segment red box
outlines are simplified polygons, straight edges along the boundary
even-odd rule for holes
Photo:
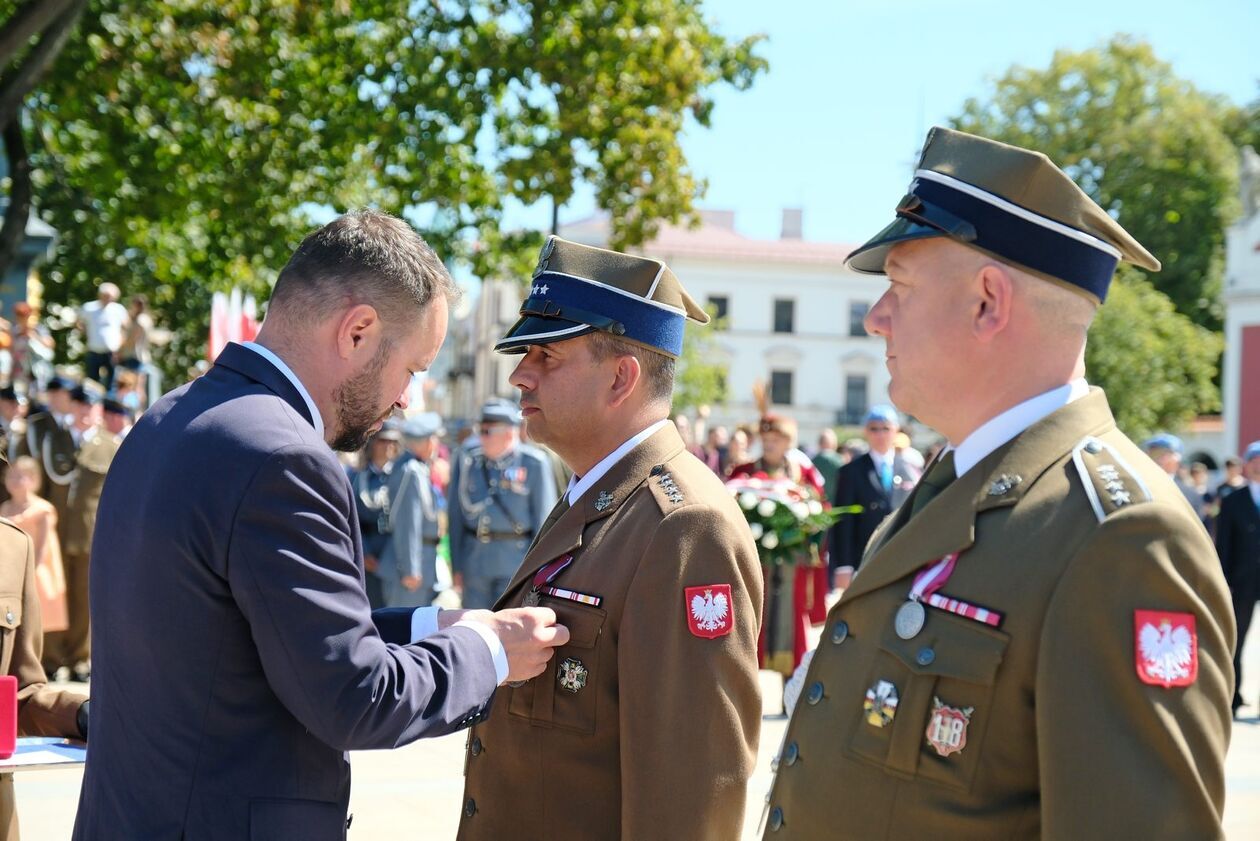
[[[7,759],[12,757],[16,750],[17,743],[18,721],[17,699],[18,685],[16,677],[9,675],[0,675],[0,759]]]

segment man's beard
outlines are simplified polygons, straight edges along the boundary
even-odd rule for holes
[[[383,339],[378,350],[362,371],[346,380],[335,389],[332,396],[335,402],[338,433],[331,446],[334,451],[354,452],[364,447],[371,435],[372,427],[393,413],[392,402],[386,411],[379,410],[375,404],[381,389],[382,372],[392,355],[393,343]]]

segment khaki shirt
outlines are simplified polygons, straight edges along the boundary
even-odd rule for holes
[[[788,730],[770,801],[765,837],[800,839],[1161,838],[1209,839],[1222,837],[1224,762],[1230,732],[1235,630],[1229,598],[1209,536],[1169,478],[1117,430],[1103,394],[1095,388],[990,454],[910,519],[911,501],[875,532],[855,582],[831,611]],[[962,553],[941,594],[1002,613],[999,628],[929,606],[923,629],[905,640],[893,628],[918,569],[956,550]],[[1153,685],[1138,677],[1151,633],[1143,611],[1171,612],[1193,620],[1197,639],[1167,636],[1162,641],[1183,654],[1173,671],[1185,686]]]
[[[735,502],[713,473],[688,452],[671,424],[632,450],[552,525],[533,546],[497,607],[520,606],[538,568],[569,552],[575,559],[555,580],[555,586],[601,598],[599,607],[544,595],[540,604],[553,608],[571,635],[542,675],[518,688],[500,687],[488,720],[470,731],[460,839],[602,841],[621,839],[686,839],[728,841],[739,837],[748,780],[755,762],[761,715],[756,644],[763,598],[760,568],[751,534]],[[707,606],[715,600],[707,585],[729,585],[728,614],[713,638],[695,635],[689,617],[694,597]]]

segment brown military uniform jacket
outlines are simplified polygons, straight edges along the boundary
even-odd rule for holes
[[[120,439],[98,424],[84,435],[76,459],[77,467],[67,495],[65,510],[62,515],[60,528],[63,552],[68,555],[85,555],[89,553],[100,499],[107,471],[120,445]]]
[[[748,780],[755,762],[761,715],[756,643],[764,591],[752,536],[736,504],[715,475],[687,451],[672,424],[656,432],[619,462],[538,538],[497,607],[520,606],[538,568],[569,552],[575,557],[553,585],[603,599],[598,607],[543,595],[541,605],[553,608],[572,636],[568,645],[558,648],[545,673],[518,688],[500,687],[488,720],[470,731],[460,839],[600,841],[663,839],[730,841],[739,837]],[[687,589],[724,584],[731,588],[723,634],[708,639],[692,633]]]
[[[1225,786],[1224,761],[1230,733],[1234,628],[1229,598],[1210,539],[1169,478],[1117,430],[1102,391],[1094,389],[997,449],[910,518],[914,498],[873,535],[861,572],[830,614],[789,727],[771,796],[765,837],[799,839],[1178,839],[1220,839]],[[962,553],[941,594],[1004,614],[999,628],[930,607],[922,631],[907,641],[894,631],[894,616],[906,598],[917,570],[959,549]],[[1197,641],[1172,636],[1172,674],[1182,686],[1151,685],[1138,677],[1150,633],[1137,611],[1165,611],[1193,617]]]
[[[86,698],[78,693],[49,689],[41,661],[43,642],[39,599],[35,583],[33,545],[29,537],[10,521],[0,518],[0,674],[14,675],[18,680],[19,734],[24,735],[78,737],[77,714]],[[18,837],[16,813],[11,775],[0,775],[0,840],[12,841]]]

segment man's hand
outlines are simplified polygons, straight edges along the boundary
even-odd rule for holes
[[[401,580],[401,585],[407,590],[413,592],[419,588],[422,582],[422,578],[418,576],[404,576]]]
[[[458,621],[474,621],[487,625],[497,635],[504,647],[508,659],[509,669],[507,682],[519,682],[528,680],[542,673],[553,654],[553,648],[564,645],[569,641],[570,634],[566,627],[558,624],[554,611],[549,608],[528,607],[502,610],[494,613],[484,610],[443,610],[438,615],[439,628],[448,627]]]

